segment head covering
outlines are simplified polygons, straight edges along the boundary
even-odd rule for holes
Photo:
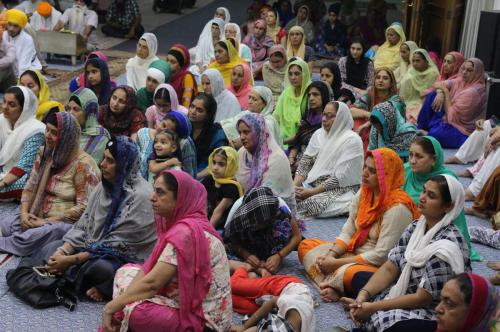
[[[277,37],[282,28],[280,25],[280,17],[278,11],[272,9],[273,13],[275,13],[276,17],[276,21],[273,27],[266,23],[266,33],[269,38],[274,42],[278,41],[277,40]]]
[[[41,106],[45,103],[49,101],[50,97],[50,90],[46,82],[45,77],[41,73],[41,72],[34,68],[30,68],[22,73],[19,77],[19,84],[20,82],[20,78],[26,74],[28,75],[35,76],[35,80],[39,86],[38,107],[37,111],[35,115],[38,120],[42,120],[45,114],[49,110],[45,107],[41,109]]]
[[[70,91],[73,92],[77,89],[86,87],[86,80],[85,76],[86,76],[85,70],[83,70],[78,76],[78,80],[72,80],[70,83]],[[106,56],[100,51],[93,51],[86,57],[85,62],[89,59],[93,57],[97,57],[99,58],[106,63],[108,63],[108,60]]]
[[[267,26],[265,21],[261,19],[257,19],[253,24],[254,28],[257,27],[264,29],[263,35],[258,38],[252,33],[247,36],[244,41],[246,45],[250,47],[252,54],[252,62],[260,62],[265,60],[268,56],[268,51],[270,47],[274,45],[274,42],[266,33]]]
[[[1,176],[4,176],[13,167],[14,167],[20,157],[22,148],[26,140],[36,134],[43,133],[45,129],[45,125],[39,121],[35,119],[35,114],[38,104],[37,98],[31,90],[23,86],[16,86],[21,90],[24,97],[24,102],[21,115],[12,128],[10,121],[2,114],[0,114],[0,164],[2,171]]]
[[[223,146],[213,150],[208,159],[208,167],[211,175],[214,181],[219,184],[233,184],[238,188],[239,196],[243,196],[243,191],[242,187],[240,183],[234,180],[236,176],[238,169],[238,155],[237,151],[233,148],[228,146]],[[215,155],[222,151],[226,154],[226,170],[223,178],[218,178],[214,176],[213,171],[213,159]]]
[[[147,71],[147,76],[149,76],[157,80],[160,84],[162,83],[169,82],[171,75],[171,68],[169,63],[164,60],[160,59],[158,59],[152,62],[151,62]]]
[[[134,89],[126,85],[122,85],[113,89],[112,93],[119,89],[123,90],[126,94],[127,98],[126,106],[124,111],[118,114],[111,111],[109,102],[99,111],[99,122],[109,131],[111,135],[122,135],[122,133],[129,133],[125,136],[130,136],[132,125],[137,113],[137,112],[141,113],[137,105],[137,98]]]
[[[228,90],[236,96],[241,107],[241,109],[246,110],[248,107],[248,95],[252,89],[251,82],[251,76],[252,76],[250,68],[247,64],[241,64],[234,67],[233,70],[238,67],[242,67],[243,71],[243,80],[238,90],[234,87],[232,83],[228,86]]]
[[[172,110],[165,115],[164,119],[169,118],[174,119],[176,123],[176,131],[180,139],[181,138],[186,138],[190,136],[191,135],[192,127],[191,123],[187,117],[186,115],[181,112],[173,110]]]
[[[28,22],[28,18],[26,14],[22,11],[17,9],[10,9],[6,11],[6,18],[8,23],[12,23],[24,28]]]
[[[342,84],[342,82],[340,70],[338,65],[334,62],[333,61],[329,61],[329,62],[324,63],[321,68],[321,69],[326,68],[330,70],[330,71],[333,75],[333,81],[331,87],[333,93],[333,97],[336,101],[340,96],[340,92]]]
[[[405,102],[407,104],[414,101],[421,102],[420,92],[424,91],[432,86],[439,74],[437,67],[429,56],[426,50],[422,49],[415,49],[412,54],[411,52],[410,61],[412,63],[414,55],[418,53],[424,57],[428,64],[428,68],[423,71],[418,71],[412,66],[407,72],[402,80],[399,93]]]
[[[80,88],[71,95],[69,100],[76,100],[85,113],[85,123],[81,129],[80,146],[81,149],[93,157],[98,164],[102,159],[105,145],[111,137],[106,129],[101,126],[98,122],[98,109],[99,107],[97,98],[93,91],[87,88]]]
[[[467,274],[472,286],[472,294],[470,303],[466,303],[468,307],[467,315],[464,324],[459,332],[481,332],[488,331],[494,319],[493,315],[498,308],[499,302],[499,297],[494,285],[482,276],[469,272]]]
[[[208,66],[209,70],[211,68],[218,70],[222,76],[224,80],[224,85],[228,87],[231,83],[231,78],[232,70],[236,65],[241,64],[246,64],[246,62],[240,58],[238,50],[234,46],[229,40],[223,40],[219,42],[223,42],[226,46],[228,51],[229,61],[228,63],[220,64],[215,61]],[[252,83],[253,85],[253,78]]]
[[[195,331],[203,330],[205,321],[202,303],[210,288],[211,278],[211,265],[209,244],[205,236],[206,231],[215,237],[221,239],[207,219],[206,211],[207,193],[202,184],[183,171],[175,170],[169,170],[162,173],[169,173],[174,177],[177,183],[177,198],[173,217],[169,220],[155,213],[155,220],[158,237],[157,242],[150,256],[142,267],[145,274],[151,271],[157,262],[166,245],[170,244],[174,246],[177,254],[177,273],[180,303],[179,311],[180,331],[186,331],[191,329]]]
[[[446,55],[450,55],[454,58],[454,62],[453,66],[452,71],[449,75],[444,72],[444,60],[440,70],[440,74],[437,80],[441,81],[456,78],[459,74],[459,70],[464,61],[465,60],[463,55],[460,52],[452,51],[446,54]]]
[[[217,102],[217,112],[215,116],[215,122],[219,122],[222,120],[230,118],[236,115],[241,111],[241,107],[236,96],[232,94],[229,90],[225,88],[224,81],[222,77],[220,72],[215,69],[211,68],[206,70],[203,74],[210,80],[211,88],[211,94]]]
[[[170,83],[177,93],[178,97],[182,98],[183,84],[184,77],[187,75],[193,75],[189,71],[189,67],[191,63],[190,60],[190,55],[188,49],[182,44],[174,44],[168,52],[168,54],[174,56],[179,64],[180,68],[177,73],[173,73],[170,79]],[[193,78],[193,82],[195,82],[194,77]]]
[[[46,17],[46,18],[50,16],[52,12],[52,6],[47,2],[39,2],[37,6],[37,11],[41,16]]]
[[[226,24],[230,22],[231,18],[231,16],[229,10],[225,7],[218,7],[216,10],[216,11],[223,10],[225,14],[224,23]]]
[[[441,220],[431,228],[427,229],[425,216],[421,215],[407,245],[404,255],[407,262],[402,271],[396,284],[390,290],[385,299],[389,299],[404,295],[406,293],[413,268],[423,267],[425,263],[429,260],[431,256],[435,256],[449,264],[452,270],[455,274],[464,272],[465,265],[464,261],[465,259],[464,254],[457,243],[445,239],[437,240],[430,244],[437,232],[444,228],[448,227],[457,217],[463,209],[464,201],[464,190],[462,184],[457,180],[449,175],[443,175],[447,182],[453,206],[451,210],[445,214]]]
[[[398,87],[394,72],[387,67],[380,67],[375,70],[373,84],[368,90],[369,101],[368,110],[372,110],[374,106],[382,102],[384,102],[390,99],[394,99],[400,101],[401,98],[397,95],[398,93]],[[391,79],[391,85],[389,88],[389,93],[388,98],[383,100],[379,99],[378,93],[377,92],[376,81],[375,79],[379,72],[386,71]],[[401,110],[405,110],[405,106],[404,108]],[[402,117],[403,115],[405,113],[402,113]]]
[[[404,108],[404,103],[400,100],[393,99],[377,104],[373,109],[370,118],[371,122],[374,118],[382,125],[382,133],[378,133],[377,129],[372,125],[370,133],[370,143],[368,148],[374,144],[377,147],[387,147],[397,152],[400,157],[407,157],[409,154],[409,148],[417,134],[416,128],[413,124],[407,123],[401,114],[401,108]]]
[[[158,60],[157,54],[158,42],[156,36],[152,33],[144,33],[139,40],[145,40],[148,50],[148,54],[146,58],[140,58],[137,54],[132,58],[129,59],[126,65],[127,79],[127,84],[137,90],[140,88],[145,86],[146,82],[147,74],[147,70],[149,66],[153,61]]]
[[[269,50],[269,58],[273,55],[278,53],[282,55],[284,60],[284,66],[278,69],[274,68],[270,65],[269,60],[264,63],[263,68],[263,77],[265,85],[270,88],[274,95],[280,95],[284,88],[285,84],[285,79],[287,54],[285,48],[280,44],[274,44]]]
[[[293,57],[298,57],[302,59],[304,59],[305,55],[305,34],[304,29],[300,26],[295,25],[291,28],[288,33],[287,44],[286,51],[287,49],[287,56],[289,60]],[[293,32],[299,32],[302,34],[302,38],[301,43],[297,49],[295,50],[291,43],[291,38],[288,36]]]
[[[339,15],[341,8],[341,4],[339,3],[333,3],[335,4],[331,4],[328,8],[328,13],[334,12],[336,15]]]
[[[381,220],[386,211],[397,204],[404,204],[412,214],[413,220],[417,219],[420,215],[415,204],[411,198],[401,187],[404,181],[404,177],[403,164],[400,158],[393,150],[386,148],[382,148],[367,152],[374,160],[379,190],[379,195],[374,199],[374,191],[363,183],[361,188],[361,192],[357,216],[357,229],[348,246],[348,251],[353,252],[356,248],[360,247],[366,242],[371,226],[376,222]]]
[[[307,63],[300,59],[297,59],[288,64],[286,71],[286,76],[285,81],[287,86],[279,98],[274,114],[273,114],[277,121],[280,127],[281,135],[284,139],[287,139],[294,136],[297,130],[300,120],[305,109],[305,100],[303,97],[307,88],[311,82],[309,70]],[[301,68],[302,76],[302,82],[300,90],[300,94],[297,98],[295,94],[295,87],[289,83],[288,72],[292,66],[297,66]]]
[[[400,64],[400,47],[402,43],[406,41],[406,38],[402,26],[399,24],[393,24],[386,29],[386,35],[389,29],[390,29],[396,32],[400,37],[399,43],[392,45],[386,40],[383,45],[379,47],[375,55],[374,62],[375,68],[383,67],[387,67],[394,71]]]
[[[412,66],[411,60],[410,57],[413,52],[414,51],[419,48],[417,44],[413,41],[406,41],[400,45],[405,45],[408,47],[409,51],[409,63],[408,63],[400,56],[400,60],[399,65],[394,71],[394,75],[396,78],[396,80],[399,84],[403,78],[408,71]]]
[[[87,66],[90,65],[99,69],[101,75],[100,90],[98,98],[99,105],[105,105],[108,103],[112,93],[112,88],[113,88],[111,80],[107,63],[97,57],[93,57],[88,59],[85,65],[85,71],[86,73]],[[85,74],[86,88],[92,89],[93,88],[87,78],[87,74]]]
[[[170,111],[175,110],[179,111],[181,107],[185,109],[184,107],[179,105],[178,97],[176,92],[173,87],[169,84],[164,83],[159,85],[155,90],[153,97],[154,102],[159,96],[158,95],[161,89],[166,90],[168,95],[168,99],[170,103]],[[165,114],[163,111],[161,111],[155,104],[147,108],[146,114],[149,121],[154,121],[155,125],[158,126],[164,118]]]
[[[43,114],[42,118],[40,120],[43,122],[46,117],[47,117],[49,112],[54,110],[57,109],[56,112],[61,112],[65,111],[65,109],[64,105],[57,101],[48,101],[39,106],[37,112]]]
[[[109,149],[116,161],[115,176],[113,183],[109,183],[104,179],[91,194],[85,212],[78,221],[63,238],[64,242],[69,242],[75,249],[82,249],[90,253],[90,258],[106,257],[112,261],[116,259],[121,264],[132,262],[136,263],[141,262],[145,259],[153,247],[156,240],[155,229],[153,223],[153,210],[149,200],[152,193],[151,187],[139,174],[139,155],[136,145],[130,138],[123,136],[116,136],[108,143]]]
[[[149,61],[155,58],[158,59],[156,56],[158,48],[158,42],[155,34],[146,32],[141,36],[140,40],[144,40],[146,42],[148,49],[149,53],[146,59],[142,59],[136,56],[139,64],[144,61]]]
[[[221,40],[223,35],[225,22],[219,18],[214,18],[207,23],[199,37],[198,42],[196,47],[195,62],[197,64],[201,63],[203,66],[208,65],[214,56],[214,46],[212,36],[212,25],[215,24],[219,27],[221,36],[220,36],[219,40]]]
[[[229,226],[225,230],[225,237],[229,239],[235,236],[241,244],[246,248],[251,250],[259,259],[266,260],[271,254],[273,249],[276,245],[273,235],[273,226],[278,214],[279,202],[278,197],[275,196],[270,188],[266,187],[258,187],[250,190],[243,198],[242,204],[235,212],[230,222]]]

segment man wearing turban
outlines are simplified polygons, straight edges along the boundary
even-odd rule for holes
[[[35,31],[52,31],[56,25],[60,18],[62,14],[56,9],[52,7],[50,3],[46,2],[39,2],[36,10],[31,17],[30,24]]]
[[[28,18],[25,13],[17,9],[11,9],[6,12],[7,30],[3,32],[3,40],[7,41],[8,43],[13,44],[16,52],[17,66],[17,72],[21,73],[30,68],[34,68],[38,70],[42,70],[42,66],[37,56],[35,45],[31,36],[23,30],[28,22]]]
[[[16,56],[15,49],[13,45],[2,39],[3,35],[3,30],[7,23],[5,13],[0,13],[0,28],[2,32],[0,32],[0,93],[4,93],[7,88],[11,86],[16,84],[17,71]]]

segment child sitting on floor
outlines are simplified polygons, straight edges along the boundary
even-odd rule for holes
[[[159,124],[165,116],[165,115],[169,113],[171,109],[171,101],[169,91],[164,87],[161,86],[165,84],[160,84],[157,88],[154,94],[154,105],[147,108],[145,115],[147,119],[147,124],[149,128],[153,129],[157,128]]]
[[[276,275],[258,278],[255,273],[250,272],[253,268],[250,264],[231,261],[230,266],[231,271],[235,270],[231,278],[233,310],[239,313],[253,315],[240,326],[232,326],[231,331],[235,332],[250,331],[275,331],[277,326],[282,326],[284,331],[294,331],[298,332],[315,331],[314,301],[308,287],[300,280],[293,276],[281,275]],[[271,312],[277,308],[277,314]]]
[[[231,208],[236,200],[243,195],[243,190],[239,182],[234,179],[238,169],[238,152],[233,148],[228,146],[224,146],[214,150],[209,157],[209,170],[211,175],[204,178],[202,182],[207,192],[207,213],[211,223],[214,228],[223,228]]]
[[[179,139],[177,133],[169,129],[161,130],[156,132],[153,145],[153,151],[149,160],[149,168],[148,181],[152,184],[157,174],[167,169],[181,169],[181,161]]]

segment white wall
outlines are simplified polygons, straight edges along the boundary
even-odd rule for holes
[[[496,0],[494,1],[494,5],[493,9],[496,10],[500,10],[500,0]]]

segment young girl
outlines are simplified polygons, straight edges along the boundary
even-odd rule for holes
[[[115,82],[111,81],[108,66],[106,62],[97,57],[87,59],[85,66],[85,87],[89,88],[95,93],[98,98],[99,105],[106,105],[109,101],[112,91],[116,86]]]
[[[146,113],[147,122],[149,128],[154,129],[158,127],[160,123],[164,118],[166,114],[173,110],[178,110],[186,114],[187,114],[187,109],[179,104],[177,95],[173,87],[169,84],[159,84],[155,91],[154,96],[154,105],[147,108]]]
[[[164,170],[169,169],[181,169],[181,162],[179,138],[176,132],[168,129],[166,129],[157,131],[154,140],[153,151],[149,159],[149,172],[147,180],[151,183],[153,183],[155,177]]]
[[[234,179],[238,169],[238,154],[236,150],[231,147],[224,146],[216,149],[209,155],[209,171],[211,175],[204,178],[202,182],[207,191],[207,213],[211,223],[214,228],[223,228],[230,210],[236,200],[243,195],[243,191],[241,185]]]

